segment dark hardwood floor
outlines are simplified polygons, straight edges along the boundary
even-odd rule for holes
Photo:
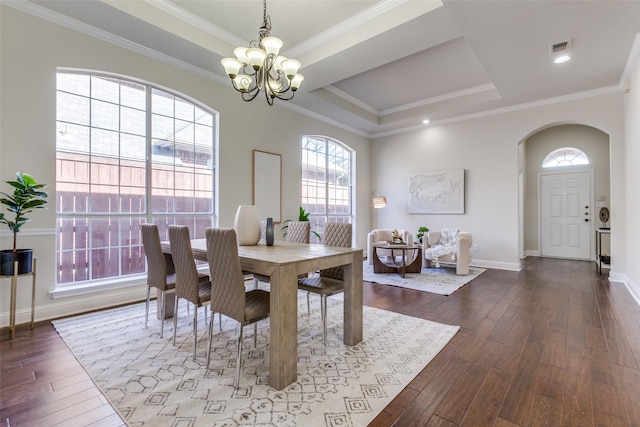
[[[420,374],[372,422],[372,426],[608,426],[640,426],[640,308],[622,284],[609,284],[605,275],[599,277],[593,263],[528,257],[521,272],[489,270],[449,297],[375,284],[365,283],[365,304],[460,327],[460,331]],[[8,331],[3,331],[0,342],[0,427],[10,418],[11,426],[115,426],[124,425],[48,322],[40,322],[32,333],[27,326],[20,328],[14,340],[8,340]]]

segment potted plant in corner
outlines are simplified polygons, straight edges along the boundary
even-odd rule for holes
[[[37,183],[31,174],[17,173],[17,180],[5,182],[14,188],[12,195],[0,191],[0,203],[6,206],[13,218],[7,218],[4,213],[0,213],[0,223],[6,224],[13,234],[13,249],[0,250],[0,275],[14,275],[14,263],[18,260],[18,274],[23,274],[30,273],[32,268],[32,249],[17,249],[17,234],[21,229],[24,224],[31,220],[24,216],[36,209],[46,208],[48,194],[42,190],[46,185]]]

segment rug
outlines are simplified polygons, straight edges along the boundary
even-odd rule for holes
[[[259,322],[257,347],[253,348],[253,326],[246,327],[240,387],[236,392],[234,386],[238,323],[223,316],[221,333],[217,314],[215,318],[210,370],[206,368],[206,331],[203,310],[199,310],[199,338],[196,361],[192,360],[193,342],[191,317],[184,314],[179,318],[177,346],[171,344],[172,322],[165,323],[165,339],[159,339],[159,325],[154,312],[150,312],[149,327],[144,329],[144,303],[52,322],[60,335],[110,402],[129,426],[279,426],[365,426],[414,378],[451,339],[459,328],[364,306],[364,340],[356,346],[345,346],[342,341],[343,302],[337,299],[329,299],[327,347],[323,345],[319,298],[312,298],[312,314],[307,318],[306,294],[300,293],[298,328],[298,376],[296,382],[279,391],[269,386],[268,320]]]
[[[487,270],[486,269],[470,267],[468,275],[462,276],[455,275],[455,268],[439,267],[441,268],[423,268],[421,273],[406,273],[404,279],[396,273],[383,273],[377,274],[373,272],[373,266],[364,261],[363,268],[363,280],[380,284],[390,285],[428,292],[444,295],[448,296]]]

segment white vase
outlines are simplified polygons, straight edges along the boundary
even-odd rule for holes
[[[261,231],[259,215],[257,208],[253,205],[240,205],[237,210],[234,222],[234,230],[236,231],[238,244],[244,246],[248,246],[257,245],[261,237]]]

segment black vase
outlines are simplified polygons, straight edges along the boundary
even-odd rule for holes
[[[274,242],[274,229],[273,218],[269,217],[267,220],[266,228],[265,232],[266,244],[268,246],[272,246]]]
[[[32,249],[19,249],[15,252],[8,250],[4,250],[0,251],[0,275],[5,276],[10,276],[14,274],[14,265],[15,261],[18,261],[18,274],[24,274],[31,273],[32,269],[32,256],[33,252]]]

